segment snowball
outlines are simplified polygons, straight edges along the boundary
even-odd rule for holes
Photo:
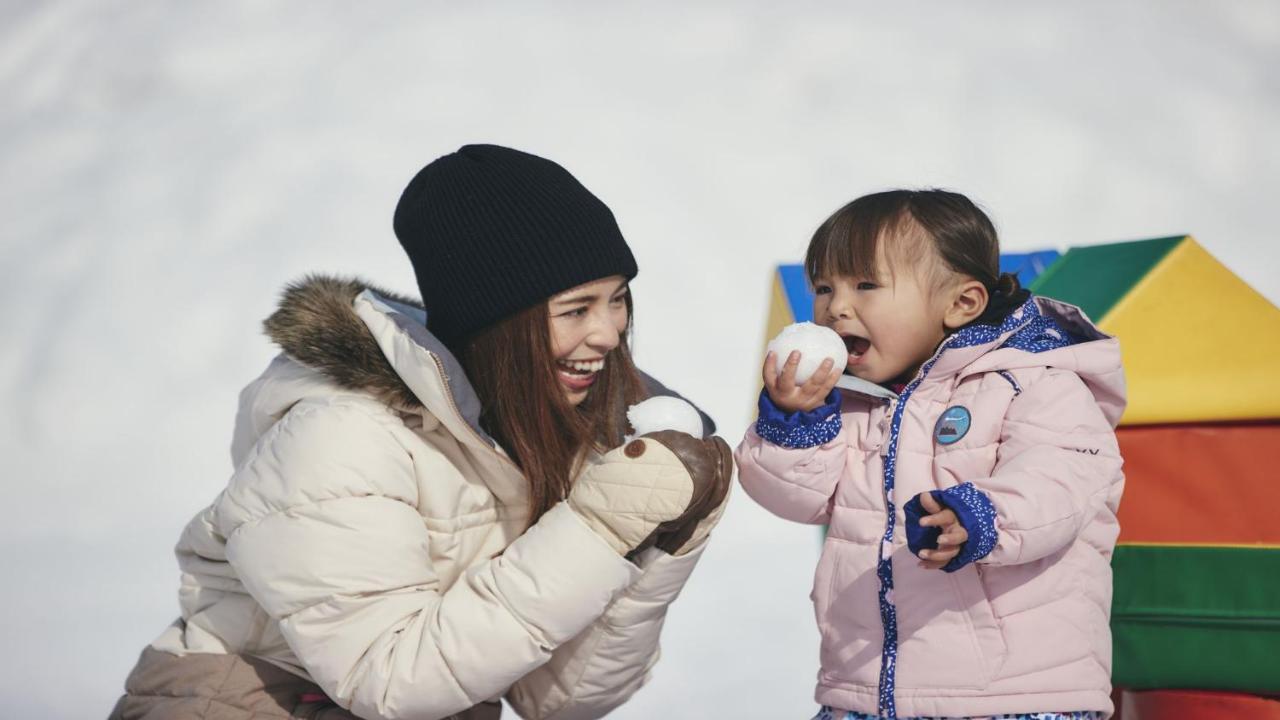
[[[848,362],[848,351],[843,340],[834,330],[808,321],[787,326],[768,344],[768,351],[775,352],[779,373],[791,352],[799,350],[801,355],[796,371],[795,378],[797,385],[806,382],[817,370],[823,361],[829,357],[834,361],[834,370],[842,373]]]
[[[679,398],[663,396],[656,396],[631,406],[627,412],[627,418],[637,436],[661,430],[674,430],[686,433],[696,438],[703,438],[703,421],[697,410],[689,403]]]

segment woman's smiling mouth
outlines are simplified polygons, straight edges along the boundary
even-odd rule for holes
[[[569,389],[575,391],[581,391],[590,388],[595,382],[600,371],[604,368],[605,361],[602,357],[594,360],[557,360],[557,373],[561,382]]]

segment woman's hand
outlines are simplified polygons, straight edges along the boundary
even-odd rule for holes
[[[646,437],[636,439],[607,453],[584,470],[574,483],[567,499],[568,504],[588,526],[622,555],[627,555],[648,541],[662,523],[675,520],[685,514],[695,496],[694,481],[685,463],[671,450],[656,439]]]
[[[666,430],[650,433],[606,454],[578,478],[568,498],[569,505],[598,534],[624,556],[630,556],[654,544],[670,554],[682,554],[695,547],[707,536],[722,514],[732,475],[732,454],[726,443],[718,437],[701,440],[679,431]]]
[[[732,452],[723,439],[715,436],[702,440],[680,432],[667,430],[645,435],[661,442],[683,462],[688,470],[694,485],[694,492],[686,512],[677,519],[661,524],[652,537],[653,545],[672,555],[682,555],[701,544],[722,517],[730,488],[733,465]]]
[[[841,375],[841,371],[835,370],[833,361],[828,357],[805,383],[797,385],[795,375],[801,356],[798,351],[793,351],[779,371],[776,354],[770,352],[766,357],[762,373],[763,382],[771,400],[778,409],[788,413],[810,411],[822,406]]]

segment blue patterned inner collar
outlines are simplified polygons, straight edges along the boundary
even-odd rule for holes
[[[1000,346],[1038,353],[1075,344],[1078,340],[1055,320],[1042,312],[1032,296],[1021,306],[1012,312],[998,325],[969,325],[959,330],[947,339],[939,350],[939,354],[949,349],[958,349],[993,343],[1003,336],[1010,335]]]

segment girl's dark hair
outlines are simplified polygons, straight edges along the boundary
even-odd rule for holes
[[[521,470],[530,486],[530,525],[567,495],[575,469],[587,450],[619,446],[627,429],[625,414],[628,407],[644,398],[644,387],[630,354],[628,340],[633,303],[627,294],[628,327],[617,347],[606,355],[604,368],[584,401],[575,407],[568,401],[558,379],[550,334],[550,318],[546,303],[540,303],[484,329],[466,341],[459,354],[460,361],[481,402],[481,426],[500,443]]]
[[[998,322],[1027,298],[1015,275],[999,273],[999,238],[989,217],[965,195],[938,189],[911,190],[898,189],[861,196],[836,211],[814,233],[805,258],[805,270],[811,282],[823,276],[878,278],[877,253],[884,239],[893,238],[894,242],[882,249],[890,269],[924,263],[938,284],[946,280],[946,273],[937,273],[930,255],[936,254],[949,271],[976,279],[987,288],[990,298],[987,309],[975,322]]]

